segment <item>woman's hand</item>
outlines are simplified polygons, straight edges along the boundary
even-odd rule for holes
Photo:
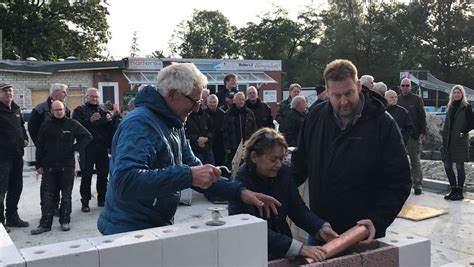
[[[303,245],[300,251],[299,255],[302,256],[306,258],[310,258],[317,262],[324,261],[326,257],[326,251],[320,246],[311,246]]]

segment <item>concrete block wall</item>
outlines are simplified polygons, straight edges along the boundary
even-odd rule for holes
[[[53,75],[45,74],[14,73],[12,72],[0,72],[0,83],[6,82],[7,83],[11,83],[14,87],[14,100],[21,108],[28,109],[32,109],[32,98],[31,89],[48,89],[52,83],[65,83],[71,88],[82,88],[85,90],[93,85],[93,71],[83,71],[81,72],[76,72],[54,73]]]
[[[399,256],[399,262],[400,266],[431,266],[431,243],[429,239],[422,237],[410,234],[398,234],[378,239],[379,241],[388,245],[392,245],[398,248]]]
[[[237,215],[222,218],[227,223],[221,226],[209,226],[205,224],[207,220],[198,220],[193,222],[114,235],[84,239],[22,249],[18,251],[9,238],[7,234],[0,225],[1,247],[0,266],[32,266],[36,267],[65,266],[102,266],[202,266],[267,266],[267,228],[266,221],[249,215]],[[8,246],[12,252],[6,254]]]

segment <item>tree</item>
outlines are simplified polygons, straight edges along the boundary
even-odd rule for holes
[[[34,57],[40,60],[55,60],[73,55],[83,60],[102,59],[106,44],[110,35],[106,18],[108,14],[107,7],[97,0],[85,1],[47,1],[43,0],[29,1],[23,1],[5,0],[0,7],[0,24],[3,30],[3,56],[8,59],[15,59],[17,55],[23,58]]]
[[[184,20],[178,25],[169,43],[172,54],[178,54],[183,57],[192,58],[215,58],[234,57],[236,52],[236,45],[233,39],[233,34],[236,28],[230,24],[229,20],[219,11],[199,11],[195,10],[191,20]]]
[[[130,57],[138,57],[139,55],[138,53],[141,51],[138,44],[138,32],[136,31],[133,32],[132,42],[130,50]]]

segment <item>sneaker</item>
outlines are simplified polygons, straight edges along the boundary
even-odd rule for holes
[[[61,223],[60,227],[62,231],[69,231],[70,229],[70,224],[68,223]]]
[[[422,193],[422,189],[414,189],[414,194],[417,195],[421,195]]]
[[[11,227],[28,227],[29,225],[29,223],[25,221],[21,220],[21,219],[18,214],[19,213],[15,213],[15,214],[8,216],[6,216],[6,226]]]
[[[39,225],[36,229],[32,229],[31,232],[32,235],[37,235],[42,233],[51,231],[51,228],[46,227]]]

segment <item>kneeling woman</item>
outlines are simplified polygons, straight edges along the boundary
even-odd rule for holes
[[[257,209],[249,205],[235,202],[231,202],[229,206],[229,214],[250,214],[267,220],[268,230],[268,246],[269,260],[287,257],[301,256],[311,258],[317,261],[325,260],[325,252],[320,246],[308,246],[292,238],[291,230],[286,220],[287,216],[299,227],[317,238],[328,241],[339,236],[331,228],[329,224],[310,211],[300,196],[296,185],[291,175],[290,168],[283,163],[288,146],[283,136],[272,128],[262,128],[253,134],[246,143],[245,162],[239,169],[235,179],[243,183],[246,188],[272,196],[281,202],[282,206],[278,208],[278,215],[273,215],[269,218],[260,217]]]

